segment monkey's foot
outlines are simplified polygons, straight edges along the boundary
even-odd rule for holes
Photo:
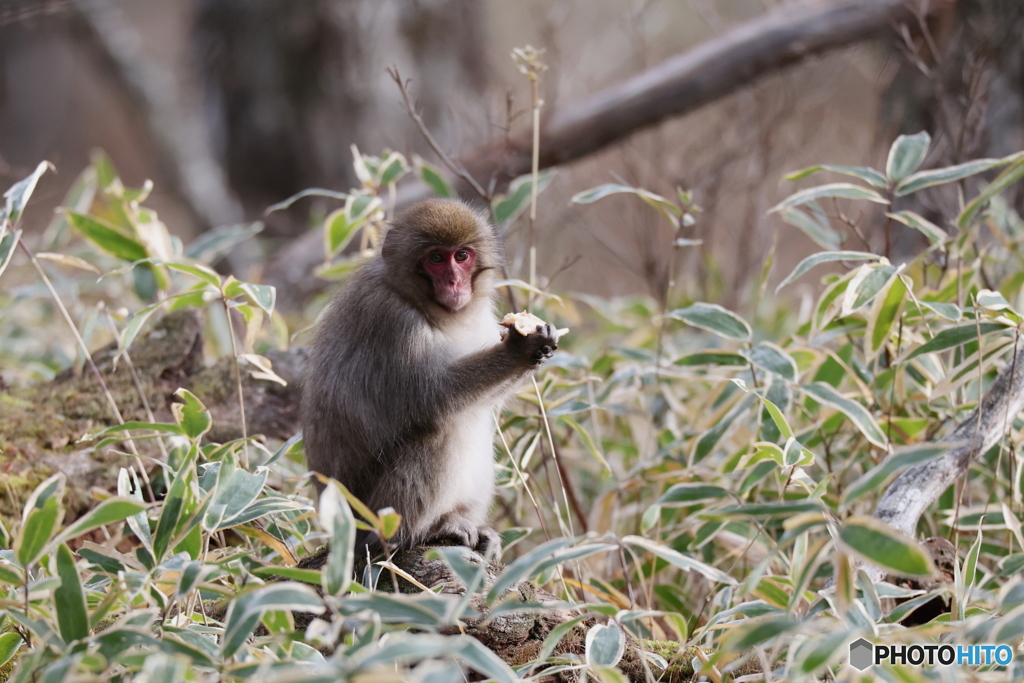
[[[501,551],[501,542],[499,534],[493,529],[489,527],[479,527],[465,519],[457,516],[446,516],[438,525],[427,543],[442,541],[452,541],[459,545],[463,545],[488,557],[492,554],[495,559],[499,559]]]
[[[463,545],[472,549],[476,549],[479,539],[479,534],[476,525],[461,517],[454,515],[447,515],[438,522],[433,533],[429,537],[427,544],[438,541],[452,541],[459,545]]]
[[[474,549],[493,562],[500,561],[502,551],[500,534],[490,527],[480,527],[478,530],[478,542]]]

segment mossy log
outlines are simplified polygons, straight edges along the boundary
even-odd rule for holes
[[[66,370],[50,382],[21,387],[0,387],[0,515],[7,518],[20,516],[22,507],[34,487],[57,470],[69,475],[65,502],[69,521],[95,503],[89,492],[94,486],[107,491],[115,490],[118,469],[128,463],[123,443],[97,450],[85,437],[118,423],[108,400],[88,366],[80,372]],[[196,310],[180,310],[165,316],[131,346],[128,355],[139,379],[137,385],[124,358],[115,363],[117,349],[113,344],[93,353],[93,358],[124,420],[150,421],[142,399],[144,395],[157,422],[173,422],[171,407],[175,391],[182,386],[196,394],[212,412],[214,426],[208,438],[219,443],[242,436],[233,360],[226,357],[209,366],[204,364],[202,315]],[[273,351],[266,354],[278,375],[288,382],[287,386],[249,377],[247,371],[242,373],[248,432],[284,440],[298,431],[299,379],[305,355],[303,348],[285,352]],[[137,440],[140,452],[155,456],[153,441]]]

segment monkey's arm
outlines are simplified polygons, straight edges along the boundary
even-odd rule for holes
[[[548,359],[557,348],[557,333],[553,325],[545,324],[536,333],[524,336],[513,330],[503,342],[492,347],[463,357],[446,366],[427,368],[416,374],[417,387],[412,392],[417,398],[409,407],[418,412],[417,408],[428,413],[425,417],[438,417],[451,414],[478,401],[481,397],[513,380],[523,377]]]

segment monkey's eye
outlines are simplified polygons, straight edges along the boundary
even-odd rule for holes
[[[440,264],[444,262],[444,256],[441,254],[436,252],[429,255],[428,258],[429,261],[434,264]]]
[[[465,262],[469,257],[469,252],[465,250],[459,250],[455,255],[455,260],[459,262]]]

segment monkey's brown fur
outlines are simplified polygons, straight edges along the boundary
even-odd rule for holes
[[[403,518],[398,535],[389,542],[405,548],[446,538],[482,551],[497,545],[498,535],[486,524],[494,492],[493,465],[494,410],[518,381],[549,357],[557,346],[557,334],[549,324],[526,336],[513,332],[501,343],[493,306],[494,274],[501,261],[498,239],[489,223],[459,201],[435,199],[419,203],[399,215],[387,231],[381,251],[354,274],[330,304],[317,327],[303,389],[303,423],[305,448],[310,469],[338,480],[373,510],[392,506]]]

